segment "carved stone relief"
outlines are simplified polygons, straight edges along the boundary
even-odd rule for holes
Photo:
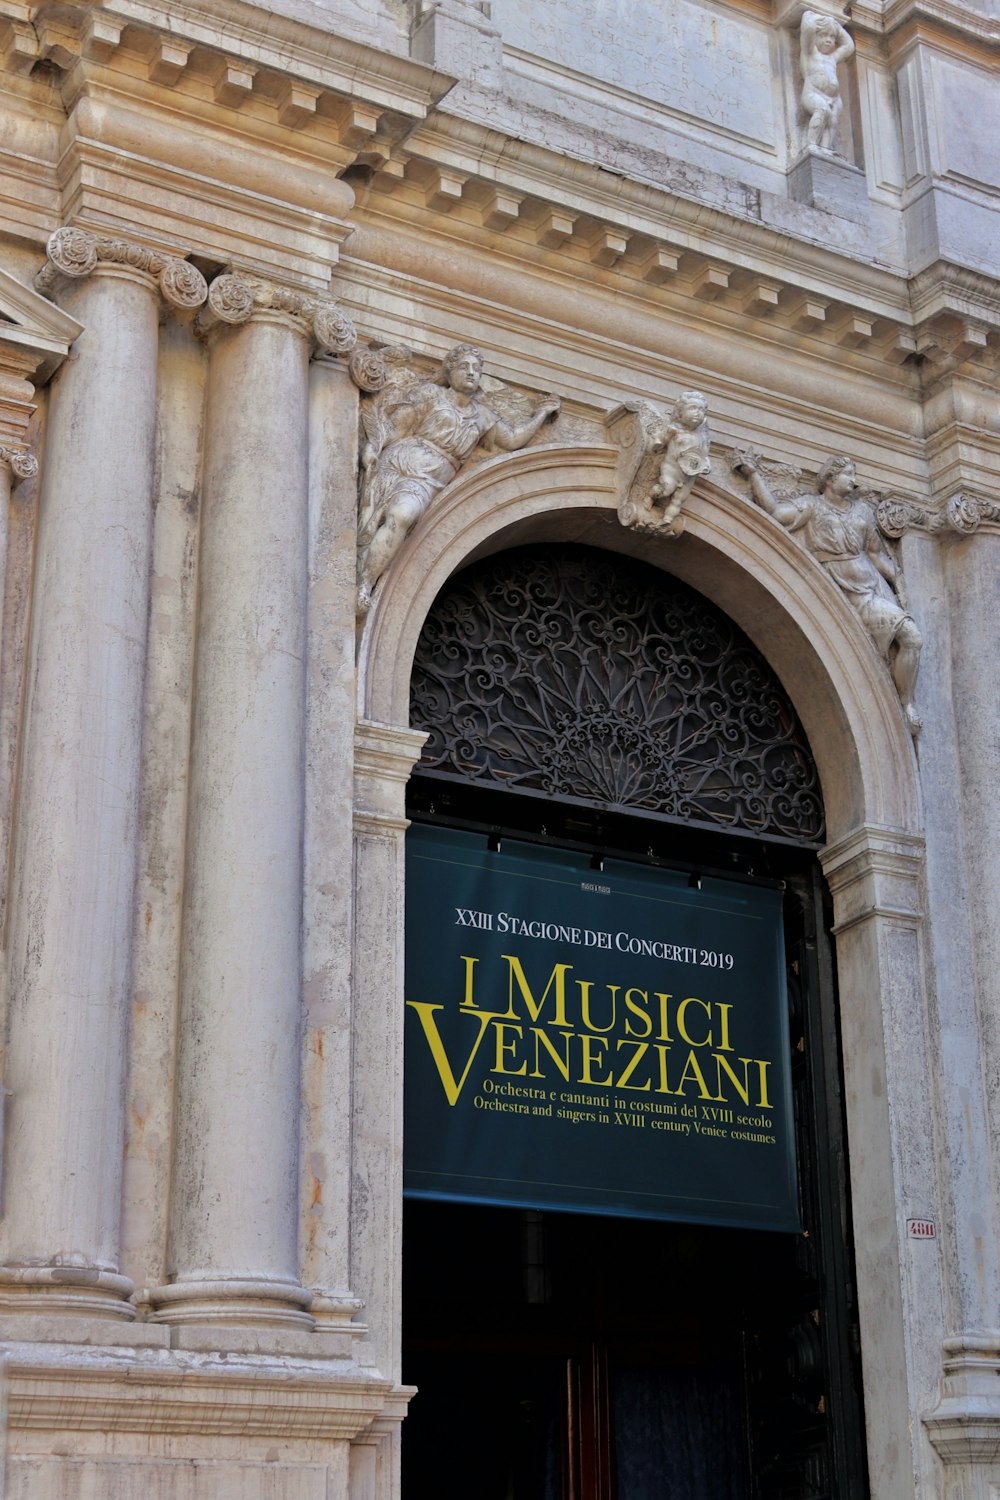
[[[370,396],[361,409],[364,431],[359,519],[357,612],[362,616],[370,608],[373,591],[402,544],[436,495],[453,479],[479,446],[510,452],[523,447],[559,409],[559,400],[551,396],[535,402],[502,386],[485,392],[482,351],[463,343],[449,350],[436,374],[428,378],[413,369],[411,350],[400,348],[358,351],[349,365],[356,384]]]
[[[922,644],[920,634],[908,610],[904,581],[899,564],[891,554],[879,525],[874,500],[858,488],[854,461],[843,455],[829,458],[816,475],[815,490],[803,491],[796,471],[780,465],[766,465],[753,449],[734,450],[731,461],[733,470],[747,478],[752,499],[781,524],[794,533],[846,597],[889,665],[912,735],[922,727],[912,700]]]
[[[47,261],[35,279],[36,289],[45,295],[52,295],[60,279],[80,280],[90,276],[102,263],[130,267],[154,277],[166,302],[180,309],[194,309],[204,304],[209,289],[200,271],[187,260],[134,242],[97,235],[88,230],[72,227],[64,227],[54,231],[47,242]]]
[[[357,344],[357,334],[351,317],[329,299],[318,298],[241,273],[227,272],[215,278],[208,289],[206,305],[199,314],[196,330],[204,334],[217,324],[238,325],[248,322],[256,313],[270,311],[281,312],[292,318],[312,340],[321,352],[336,355],[347,355]]]
[[[626,403],[612,411],[606,421],[609,433],[621,446],[624,458],[618,516],[623,525],[651,535],[678,536],[684,529],[683,506],[697,478],[710,472],[710,438],[705,395],[694,390],[680,393],[669,415],[646,401]]]
[[[843,106],[838,75],[838,65],[852,56],[855,50],[854,42],[842,24],[833,17],[806,10],[803,15],[800,28],[800,68],[802,77],[801,106],[807,121],[805,145],[836,155],[836,137]]]

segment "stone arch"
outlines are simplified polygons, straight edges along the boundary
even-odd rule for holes
[[[926,1103],[909,1081],[930,1075],[926,1053],[927,973],[923,919],[924,858],[915,752],[889,672],[846,600],[794,538],[768,516],[710,481],[702,481],[686,505],[686,529],[680,539],[658,541],[631,532],[618,523],[617,449],[598,445],[541,445],[476,465],[440,494],[383,579],[359,640],[355,801],[357,910],[378,909],[378,932],[363,919],[356,926],[354,957],[358,980],[378,991],[379,1064],[385,1090],[401,1101],[402,1037],[395,1018],[401,1002],[402,847],[405,785],[424,737],[409,730],[409,681],[418,636],[434,599],[449,577],[472,561],[521,543],[572,541],[633,555],[676,575],[727,613],[766,657],[795,707],[816,759],[827,813],[828,843],[820,858],[833,897],[871,1493],[904,1500],[919,1437],[910,1418],[923,1405],[927,1350],[913,1346],[915,1291],[906,1264],[905,1226],[913,1183],[927,1187],[927,1162],[921,1143],[931,1137]],[[387,1202],[358,1265],[367,1291],[389,1270],[400,1243],[400,1199]],[[386,1348],[399,1336],[392,1299],[369,1310]],[[401,1190],[401,1145],[394,1132],[384,1146],[387,1178]],[[384,1121],[361,1114],[361,1132],[384,1137]],[[367,1067],[355,1054],[355,1081],[373,1098]],[[941,1296],[935,1269],[920,1295]]]
[[[687,529],[680,540],[654,541],[622,528],[617,521],[616,449],[597,446],[544,446],[487,461],[460,478],[442,494],[402,550],[383,583],[361,639],[359,697],[363,718],[400,727],[408,723],[410,670],[418,636],[431,604],[448,577],[472,560],[526,540],[574,540],[634,555],[675,574],[725,611],[767,657],[790,696],[816,754],[833,844],[864,823],[915,835],[921,828],[914,751],[889,674],[846,601],[794,539],[767,516],[712,483],[702,482],[687,506]]]

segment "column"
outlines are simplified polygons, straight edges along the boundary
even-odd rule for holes
[[[298,1230],[307,539],[308,367],[313,339],[327,348],[354,333],[338,310],[247,278],[225,274],[212,284],[205,326],[210,349],[203,480],[202,527],[182,957],[181,1007],[169,1263],[172,1281],[150,1294],[157,1318],[175,1323],[224,1323],[311,1328],[310,1294],[300,1283]]]
[[[10,911],[7,1183],[0,1274],[0,1307],[132,1317],[131,1284],[118,1273],[125,1064],[152,509],[159,297],[189,308],[205,297],[205,284],[193,266],[140,246],[71,229],[54,234],[39,289],[60,283],[70,310],[86,327],[53,387],[39,515],[27,694]]]

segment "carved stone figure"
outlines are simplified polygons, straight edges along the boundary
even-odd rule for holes
[[[522,448],[559,409],[559,399],[549,397],[520,413],[509,392],[499,391],[487,398],[482,389],[483,357],[479,349],[464,343],[448,352],[435,378],[420,378],[407,364],[408,351],[383,351],[384,384],[362,412],[366,438],[361,457],[363,472],[359,521],[358,609],[363,615],[370,606],[373,590],[408,534],[431,502],[482,442],[506,452]],[[372,372],[356,363],[358,373],[365,373],[368,389],[373,385]]]
[[[861,619],[890,668],[912,734],[917,735],[921,724],[912,701],[922,641],[918,628],[908,612],[903,577],[880,532],[872,505],[859,494],[854,463],[848,456],[830,457],[817,474],[816,492],[778,496],[763,476],[759,456],[748,449],[733,454],[733,468],[748,478],[753,499],[775,519],[795,533],[838,586]]]
[[[632,453],[631,467],[624,484],[618,513],[623,525],[652,534],[676,536],[683,530],[682,507],[697,478],[710,472],[710,439],[705,395],[696,391],[685,391],[679,395],[669,416],[646,401],[628,404],[610,415],[607,424],[613,432],[619,425],[619,413],[631,412],[638,423],[640,440],[628,442]]]
[[[852,56],[855,50],[854,42],[842,24],[833,17],[808,10],[803,14],[800,30],[800,63],[802,78],[801,105],[808,118],[806,137],[808,145],[831,153],[835,151],[836,135],[842,111],[838,65]]]

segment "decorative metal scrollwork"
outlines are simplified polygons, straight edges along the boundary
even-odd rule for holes
[[[824,837],[823,806],[815,767],[798,719],[770,668],[746,638],[705,600],[675,580],[641,563],[579,547],[533,547],[503,554],[464,571],[441,593],[425,624],[413,664],[411,722],[430,733],[419,767],[424,772],[537,792],[611,809],[629,809],[811,843]]]

